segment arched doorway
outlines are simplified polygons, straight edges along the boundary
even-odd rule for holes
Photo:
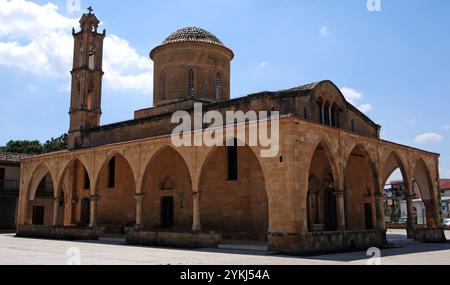
[[[127,160],[121,154],[116,154],[105,162],[100,171],[97,180],[97,184],[95,188],[95,192],[98,196],[97,209],[97,224],[104,227],[107,233],[111,231],[111,233],[122,232],[125,227],[134,226],[136,219],[136,201],[135,199],[136,189],[134,177],[132,170]]]
[[[329,158],[329,154],[323,143],[320,143],[315,150],[310,164],[308,190],[307,206],[308,214],[308,228],[309,232],[326,231],[336,231],[338,227],[337,222],[337,211],[336,186],[332,168]]]
[[[224,239],[266,241],[268,230],[268,201],[262,169],[256,156],[250,147],[246,146],[241,147],[231,146],[229,147],[217,147],[212,151],[202,167],[199,188],[201,194],[200,199],[200,208],[202,229],[221,232]]]
[[[171,147],[164,147],[152,158],[145,171],[142,190],[144,195],[143,210],[143,226],[151,228],[163,228],[192,229],[192,186],[190,173],[187,165],[184,159],[176,150]]]
[[[80,225],[83,226],[88,226],[90,223],[90,205],[91,203],[89,198],[83,198],[81,201],[81,206],[80,221]]]
[[[376,172],[369,155],[363,146],[357,145],[352,151],[347,162],[344,177],[346,213],[346,222],[348,230],[368,230],[373,229],[376,224],[376,196],[378,189],[376,180],[378,179]]]
[[[36,225],[44,225],[48,226],[53,224],[54,206],[54,195],[53,178],[48,168],[43,164],[38,166],[33,175],[33,177],[29,187],[28,196],[28,205],[26,221],[27,224]]]

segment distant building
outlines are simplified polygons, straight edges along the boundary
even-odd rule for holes
[[[17,210],[20,184],[20,159],[28,155],[5,153],[0,153],[0,229],[14,229],[16,224]]]
[[[403,224],[407,222],[407,204],[405,196],[405,183],[401,180],[399,181],[391,181],[387,186],[385,190],[385,206],[386,222]],[[420,189],[415,181],[413,185],[412,205],[413,209],[413,222],[417,225],[426,225],[426,207],[423,201]],[[440,179],[441,206],[443,218],[450,218],[450,179]]]
[[[450,197],[450,179],[441,179],[440,182],[441,197],[444,198]]]

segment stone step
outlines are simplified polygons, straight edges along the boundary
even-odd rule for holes
[[[223,241],[218,245],[219,249],[240,250],[263,251],[268,251],[268,248],[267,243],[263,242],[251,241]]]

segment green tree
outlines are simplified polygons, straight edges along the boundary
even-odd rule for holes
[[[58,138],[52,138],[49,140],[44,144],[43,145],[43,149],[45,153],[47,153],[64,150],[67,149],[68,136],[69,135],[66,134],[62,135]]]
[[[6,146],[1,148],[0,150],[3,152],[19,153],[32,154],[42,154],[43,152],[43,148],[40,142],[36,140],[34,141],[23,140],[19,140],[15,141],[11,140],[12,141],[8,142]]]
[[[0,148],[0,152],[22,153],[27,154],[34,154],[34,155],[59,151],[67,149],[67,145],[68,135],[64,134],[57,138],[52,138],[42,145],[38,140],[31,141],[27,140],[12,140],[6,144],[6,146]]]

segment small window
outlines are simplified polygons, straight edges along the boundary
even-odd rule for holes
[[[84,173],[84,187],[85,191],[86,189],[90,189],[90,179],[87,171],[85,168]]]
[[[228,180],[230,181],[234,181],[238,180],[238,150],[237,141],[235,138],[233,146],[229,146],[227,147],[228,161]]]
[[[307,106],[304,106],[304,119],[307,120],[309,119],[308,108]]]
[[[195,95],[195,77],[193,69],[189,69],[188,78],[188,96],[190,97],[194,97]]]
[[[216,78],[216,100],[218,101],[222,101],[222,78],[220,73],[217,73]]]
[[[116,158],[114,157],[110,160],[109,165],[109,169],[108,184],[108,188],[114,188],[115,186],[116,167]]]
[[[353,118],[351,121],[351,130],[354,131],[355,131],[355,123]]]
[[[161,75],[161,100],[166,100],[167,98],[167,76],[165,71],[163,71]]]

